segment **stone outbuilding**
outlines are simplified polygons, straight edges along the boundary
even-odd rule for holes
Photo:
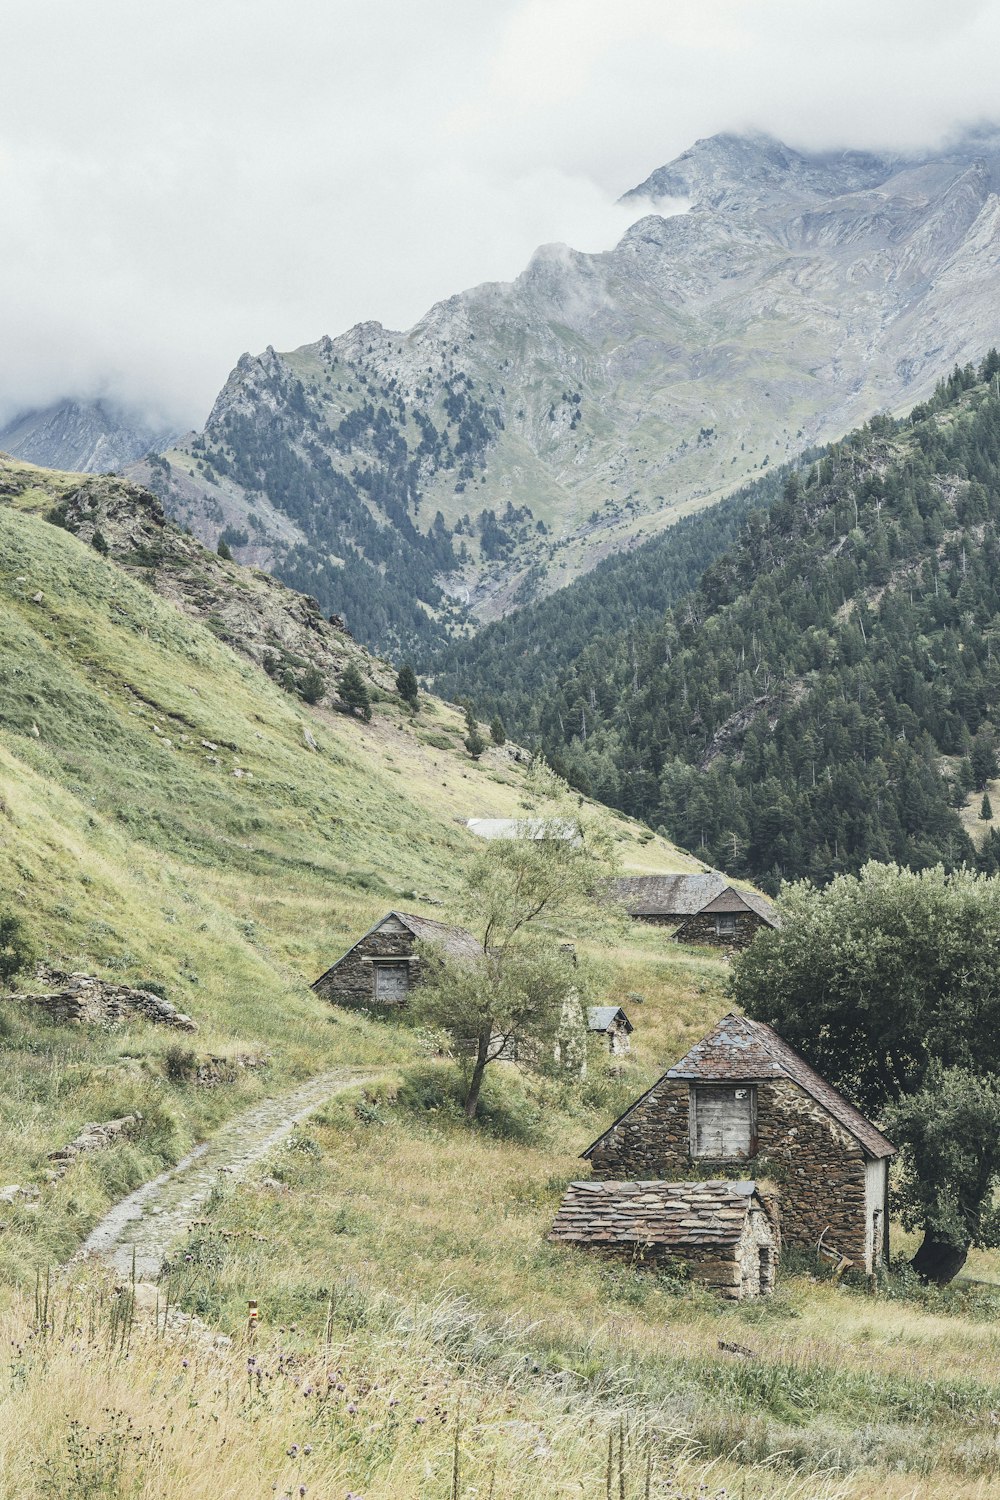
[[[677,1179],[695,1170],[757,1172],[777,1181],[781,1195],[781,1229],[784,1244],[815,1251],[819,1248],[856,1267],[871,1272],[888,1253],[888,1163],[896,1148],[853,1104],[825,1080],[769,1026],[731,1013],[674,1065],[583,1153],[598,1180]]]
[[[623,1009],[615,1005],[600,1005],[589,1007],[587,1015],[588,1034],[600,1037],[604,1042],[610,1055],[614,1057],[627,1056],[631,1050],[630,1036],[634,1028]]]
[[[696,874],[670,874],[623,877],[612,882],[611,895],[634,920],[675,929],[672,935],[677,942],[737,949],[746,946],[762,927],[777,927],[778,917],[773,904],[755,892],[735,888],[719,871]]]
[[[638,1181],[580,1181],[568,1185],[549,1237],[554,1242],[594,1249],[643,1264],[685,1266],[693,1279],[703,1282],[724,1297],[733,1300],[772,1293],[780,1246],[777,1214],[772,1197],[761,1192],[754,1181],[717,1180],[692,1182]]]
[[[434,943],[450,957],[477,962],[482,956],[482,949],[473,935],[466,930],[414,914],[391,911],[378,921],[339,959],[312,984],[313,990],[324,998],[341,1005],[388,1010],[405,1006],[411,987],[418,979],[419,957],[415,952],[418,942]]]

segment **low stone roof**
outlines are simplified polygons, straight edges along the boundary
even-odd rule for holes
[[[463,928],[446,924],[417,914],[405,913],[393,910],[385,914],[352,944],[313,984],[313,989],[327,978],[369,937],[379,930],[390,918],[394,918],[409,930],[417,940],[437,944],[449,957],[471,961],[476,961],[482,957],[482,948],[474,936]]]
[[[825,1080],[772,1028],[764,1023],[732,1013],[725,1017],[673,1067],[664,1076],[669,1079],[747,1081],[785,1076],[797,1083],[855,1137],[870,1155],[877,1158],[895,1154],[896,1149],[878,1129],[832,1085]]]
[[[756,893],[733,887],[721,872],[711,871],[699,874],[671,874],[623,877],[612,882],[611,895],[633,916],[687,916],[751,910],[772,926],[777,926],[777,914],[771,902]]]
[[[720,895],[728,883],[718,871],[699,874],[668,874],[624,877],[614,880],[611,887],[612,896],[632,915],[693,915],[701,911],[707,903]]]
[[[463,928],[446,924],[415,914],[397,912],[387,914],[395,917],[408,927],[417,939],[438,945],[451,957],[473,961],[483,957],[483,947],[472,934]]]
[[[658,1182],[581,1181],[571,1183],[565,1192],[549,1238],[555,1242],[618,1245],[664,1245],[682,1256],[685,1250],[733,1247],[739,1242],[751,1207],[764,1207],[756,1195],[755,1181]]]
[[[616,1020],[620,1017],[630,1033],[634,1029],[626,1014],[621,1007],[613,1005],[591,1006],[588,1011],[588,1027],[589,1031],[606,1032]]]

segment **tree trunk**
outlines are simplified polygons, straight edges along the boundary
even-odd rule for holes
[[[482,1084],[489,1058],[489,1049],[492,1038],[492,1026],[488,1026],[478,1035],[477,1052],[464,1107],[465,1118],[470,1121],[474,1119],[477,1111]]]
[[[934,1238],[929,1232],[925,1232],[924,1238],[911,1262],[912,1267],[922,1280],[945,1286],[955,1277],[965,1264],[969,1247],[959,1248],[948,1242]]]

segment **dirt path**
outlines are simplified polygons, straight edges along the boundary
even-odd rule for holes
[[[99,1221],[73,1259],[100,1259],[125,1276],[131,1273],[134,1250],[136,1278],[141,1281],[155,1280],[169,1247],[183,1235],[192,1216],[204,1206],[221,1172],[237,1177],[262,1158],[302,1120],[337,1092],[369,1081],[372,1075],[342,1068],[317,1077],[283,1095],[265,1101],[232,1118],[208,1141],[198,1146],[172,1168],[148,1182],[119,1202]]]

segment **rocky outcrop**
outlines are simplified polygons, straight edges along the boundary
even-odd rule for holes
[[[339,708],[335,684],[348,664],[353,662],[368,681],[390,691],[395,675],[355,643],[340,619],[325,620],[315,598],[293,591],[262,571],[222,558],[166,518],[161,502],[151,491],[116,476],[99,476],[66,493],[48,517],[111,558],[190,615],[204,622],[218,638],[291,688],[309,668],[315,668],[323,680],[318,699]]]
[[[91,1122],[85,1125],[81,1131],[71,1142],[47,1155],[57,1174],[62,1175],[80,1155],[107,1149],[133,1134],[142,1122],[142,1116],[136,1113],[104,1122]]]
[[[65,974],[42,968],[37,978],[48,987],[43,991],[17,993],[3,997],[8,1003],[37,1007],[55,1022],[62,1024],[106,1024],[139,1019],[189,1032],[197,1031],[197,1023],[188,1015],[179,1011],[173,1004],[151,991],[113,983],[83,973]]]
[[[34,464],[72,472],[107,472],[118,469],[167,444],[177,435],[177,430],[149,424],[142,416],[103,401],[66,400],[45,408],[21,413],[0,430],[0,449]]]

